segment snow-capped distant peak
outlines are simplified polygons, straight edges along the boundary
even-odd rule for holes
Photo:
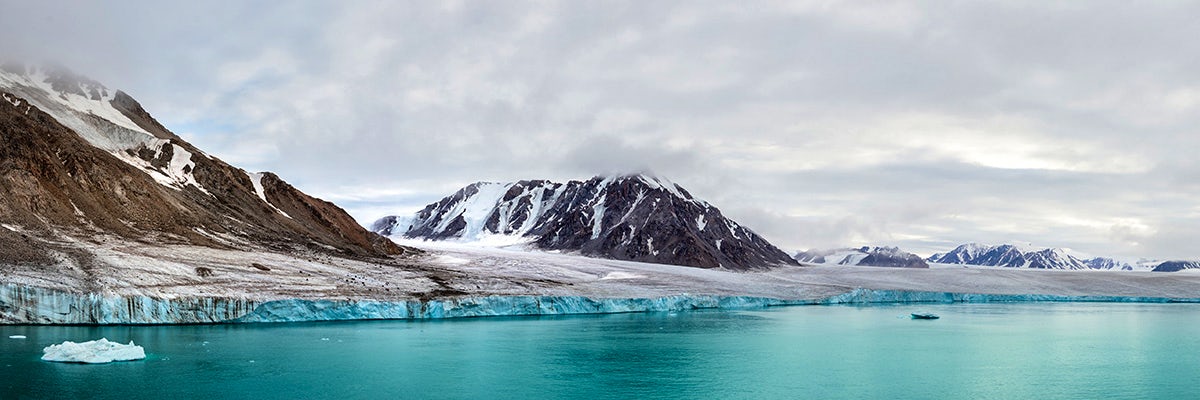
[[[1022,242],[1014,244],[1003,244],[994,246],[971,243],[961,245],[949,252],[935,254],[927,259],[932,263],[1018,268],[1079,270],[1086,269],[1139,270],[1149,270],[1155,267],[1140,264],[1100,257],[1094,257],[1066,248],[1040,248],[1028,243]]]
[[[813,249],[797,253],[793,258],[803,263],[839,265],[913,268],[928,268],[928,264],[920,257],[914,254],[902,251],[897,247],[876,247],[864,246],[857,248],[844,248],[828,250]]]

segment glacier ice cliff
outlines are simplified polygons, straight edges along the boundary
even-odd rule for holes
[[[812,303],[807,301],[774,299],[761,297],[694,295],[683,294],[656,298],[591,298],[579,296],[502,296],[470,297],[423,301],[338,301],[316,300],[282,300],[263,303],[252,312],[231,322],[278,322],[328,320],[374,319],[424,319],[502,316],[519,316],[679,311],[701,309],[719,309],[755,308]]]
[[[831,297],[815,299],[779,299],[766,297],[681,294],[654,298],[593,298],[581,296],[485,296],[422,300],[331,300],[287,299],[266,301],[226,298],[186,297],[167,299],[138,296],[105,296],[93,293],[79,294],[14,284],[2,284],[0,288],[0,323],[13,324],[149,324],[287,322],[383,319],[431,319],[499,316],[519,316],[682,311],[701,309],[747,309],[795,305],[866,304],[878,303],[1087,302],[1200,303],[1200,298],[1139,297],[1125,296],[1079,296],[1024,294],[977,294],[895,290],[855,289]]]
[[[83,294],[9,283],[0,285],[0,323],[15,324],[147,324],[180,323],[214,323],[232,320],[252,312],[257,303],[248,300],[213,297],[184,297],[168,299],[143,296],[106,296],[94,293]]]

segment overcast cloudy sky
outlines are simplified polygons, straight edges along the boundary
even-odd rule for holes
[[[1200,3],[1105,1],[730,2],[429,2],[127,2],[119,4],[2,1],[0,55],[20,59],[51,58],[134,96],[165,125],[207,151],[246,170],[273,170],[303,190],[342,205],[364,224],[389,213],[410,212],[471,182],[541,178],[580,179],[607,172],[651,170],[680,184],[786,250],[853,245],[895,245],[926,255],[968,241],[1068,247],[1090,255],[1200,259]]]

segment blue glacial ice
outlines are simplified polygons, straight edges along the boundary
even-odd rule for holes
[[[788,305],[810,304],[810,301],[783,300],[760,297],[693,295],[684,294],[657,298],[591,298],[579,296],[500,296],[470,297],[423,301],[340,301],[318,300],[282,300],[263,303],[252,312],[233,322],[278,322],[328,320],[376,319],[423,319],[506,316],[554,315],[678,311],[702,309],[714,309],[757,308]]]
[[[290,299],[267,301],[224,298],[178,298],[166,299],[141,296],[104,296],[92,293],[80,294],[4,283],[0,288],[0,323],[57,324],[144,324],[319,321],[379,319],[416,319],[647,312],[669,312],[702,309],[747,309],[794,305],[860,304],[883,303],[1020,302],[1131,302],[1154,303],[1181,302],[1200,303],[1200,298],[1036,295],[1030,294],[973,294],[892,290],[855,289],[843,294],[821,299],[779,299],[764,297],[683,294],[654,298],[593,298],[581,296],[486,296],[423,300],[382,301],[378,300],[320,300]]]
[[[143,296],[106,296],[95,293],[76,293],[9,283],[0,285],[0,323],[15,324],[152,324],[175,323],[216,323],[235,319],[251,312],[257,304],[250,300],[213,297],[184,297],[168,299]]]

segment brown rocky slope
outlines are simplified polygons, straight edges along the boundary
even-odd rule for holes
[[[135,99],[121,92],[112,93],[97,83],[61,70],[37,70],[6,66],[0,76],[0,209],[0,263],[42,265],[64,253],[60,238],[109,235],[144,244],[186,244],[225,249],[272,249],[278,251],[314,251],[343,257],[369,258],[400,254],[410,251],[360,227],[343,209],[307,195],[270,173],[251,174],[206,154],[160,125]]]

